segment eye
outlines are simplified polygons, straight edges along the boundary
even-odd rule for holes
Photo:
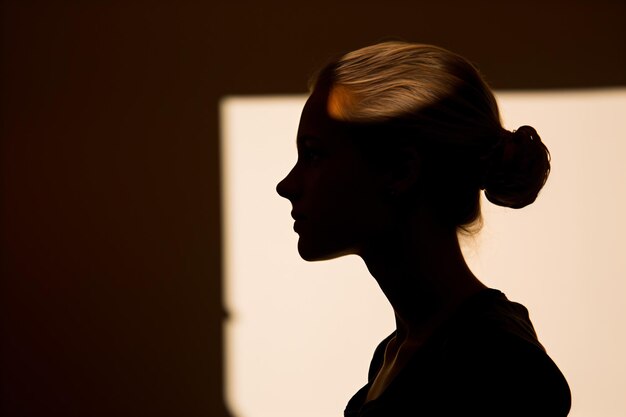
[[[326,150],[323,144],[321,144],[319,139],[306,136],[299,138],[298,145],[298,153],[299,159],[304,163],[309,164],[317,164],[321,160],[327,155]]]
[[[302,150],[301,155],[303,159],[309,162],[315,162],[319,160],[323,154],[317,149],[309,147]]]
[[[299,152],[299,156],[303,162],[310,164],[314,164],[319,162],[325,155],[324,150],[315,145],[309,145],[305,145],[300,148]]]

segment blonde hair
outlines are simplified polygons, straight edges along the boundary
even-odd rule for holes
[[[466,59],[445,49],[430,45],[395,41],[376,44],[347,53],[326,66],[314,82],[314,89],[322,83],[328,87],[327,111],[331,117],[344,122],[368,125],[387,126],[397,133],[399,125],[402,138],[408,138],[425,153],[433,200],[445,221],[465,231],[480,221],[479,191],[483,188],[488,199],[495,204],[516,208],[520,208],[533,202],[546,181],[550,169],[549,152],[533,128],[527,125],[511,133],[502,127],[496,98],[476,67]],[[378,146],[394,146],[392,141],[383,141],[381,136]]]

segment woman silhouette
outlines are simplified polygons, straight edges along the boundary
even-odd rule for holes
[[[502,127],[494,96],[474,66],[460,56],[435,46],[397,42],[385,42],[353,51],[328,64],[316,78],[302,114],[297,136],[298,162],[277,187],[278,193],[292,202],[300,256],[307,261],[323,260],[354,253],[362,258],[395,312],[396,330],[381,342],[372,357],[367,384],[354,395],[346,407],[345,416],[566,416],[570,410],[570,393],[566,380],[537,339],[526,308],[481,283],[469,269],[459,248],[458,233],[474,232],[480,225],[480,190],[492,203],[517,209],[533,203],[549,174],[549,153],[535,130],[526,125],[511,133]]]

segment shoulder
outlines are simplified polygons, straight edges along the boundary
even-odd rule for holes
[[[547,353],[515,335],[498,331],[488,335],[476,335],[476,339],[451,342],[442,353],[442,366],[441,373],[443,384],[456,397],[462,399],[468,409],[482,410],[482,415],[547,416],[566,416],[571,406],[571,399],[569,387],[563,375]],[[497,412],[507,409],[507,413]]]
[[[563,375],[538,341],[526,309],[519,304],[510,302],[503,295],[493,297],[466,311],[464,317],[460,317],[458,321],[442,340],[440,355],[442,378],[447,390],[462,398],[468,410],[474,408],[483,415],[548,416],[565,416],[569,411],[571,400],[569,387]]]

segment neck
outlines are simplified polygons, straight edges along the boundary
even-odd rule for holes
[[[422,344],[442,322],[449,318],[464,300],[486,287],[472,274],[463,257],[455,230],[447,230],[430,221],[412,219],[408,224],[404,224],[359,254],[378,283],[394,310],[397,330],[396,341],[401,343]]]

